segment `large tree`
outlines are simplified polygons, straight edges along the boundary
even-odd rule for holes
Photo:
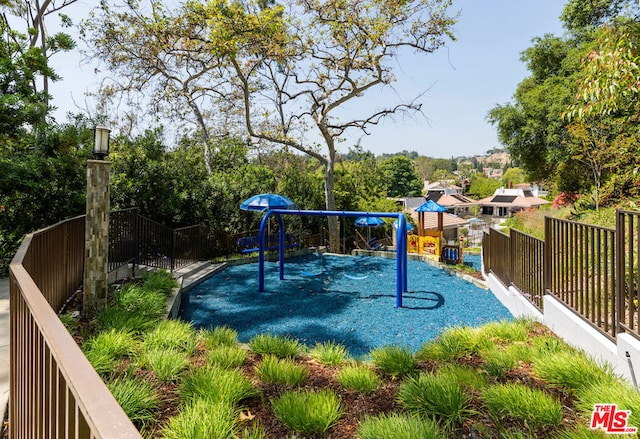
[[[241,108],[246,132],[255,143],[280,145],[298,150],[318,160],[325,169],[325,207],[330,210],[336,210],[334,173],[338,143],[348,130],[359,130],[365,133],[386,117],[405,111],[420,111],[417,97],[393,104],[384,103],[378,108],[364,110],[360,113],[346,110],[371,90],[392,86],[400,55],[411,50],[425,55],[441,47],[451,35],[451,29],[455,21],[447,12],[451,0],[422,0],[410,2],[393,0],[299,0],[283,6],[259,2],[237,2],[219,0],[206,3],[190,0],[170,18],[157,2],[152,2],[152,30],[172,29],[160,38],[153,32],[153,42],[140,43],[147,40],[148,20],[140,20],[139,2],[126,2],[131,10],[116,14],[96,15],[90,27],[95,31],[107,29],[103,35],[94,35],[90,39],[107,63],[125,75],[124,80],[166,78],[165,65],[179,78],[170,84],[184,84],[186,66],[202,72],[200,77],[216,84],[216,88],[207,87],[206,91],[224,97],[223,102],[236,104]],[[330,237],[336,242],[340,234],[336,217],[329,220]],[[150,65],[148,57],[138,55],[151,43],[149,51],[160,66]],[[198,94],[199,102],[206,102],[207,92]]]

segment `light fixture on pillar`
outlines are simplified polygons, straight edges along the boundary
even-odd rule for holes
[[[94,130],[94,137],[95,137],[93,153],[96,159],[103,160],[109,153],[110,131],[109,129],[103,126],[96,126]]]

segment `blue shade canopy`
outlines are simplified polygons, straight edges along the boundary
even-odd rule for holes
[[[356,226],[363,227],[377,227],[385,224],[385,222],[382,218],[374,216],[364,216],[360,217],[357,217],[354,223]]]
[[[446,212],[446,208],[443,206],[431,200],[430,200],[415,209],[416,212]]]
[[[252,197],[243,202],[240,206],[240,209],[248,211],[260,211],[262,212],[275,209],[282,209],[289,210],[296,209],[295,203],[288,198],[284,196],[276,194],[260,194]]]
[[[470,218],[468,221],[471,223],[484,223],[484,220],[480,219],[481,218],[477,218],[473,217],[475,218]]]
[[[406,225],[407,232],[408,231],[413,230],[414,226],[409,222],[407,220]],[[398,220],[395,220],[393,224],[393,228],[396,229],[398,228]]]

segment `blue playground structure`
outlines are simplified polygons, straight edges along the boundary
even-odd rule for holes
[[[344,211],[303,210],[281,209],[267,210],[261,222],[258,237],[257,249],[259,253],[259,292],[264,292],[264,251],[273,245],[265,242],[265,230],[270,216],[275,215],[278,221],[279,227],[279,238],[278,242],[279,258],[279,266],[280,280],[284,280],[284,255],[286,246],[284,222],[281,215],[318,216],[359,217],[364,217],[397,218],[398,227],[396,251],[396,308],[402,307],[402,293],[408,291],[407,282],[407,222],[403,213],[393,212],[368,212]]]

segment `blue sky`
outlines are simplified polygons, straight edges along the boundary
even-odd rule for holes
[[[489,148],[500,147],[495,128],[486,121],[487,112],[496,105],[510,101],[518,83],[527,76],[526,68],[520,61],[520,52],[530,46],[532,38],[549,33],[560,35],[563,31],[558,18],[566,1],[560,0],[454,0],[451,11],[461,11],[459,22],[454,28],[457,40],[433,54],[402,56],[396,72],[398,80],[393,89],[383,93],[374,90],[353,108],[373,108],[392,102],[408,101],[422,92],[427,91],[420,101],[423,105],[423,114],[389,120],[371,129],[368,137],[354,131],[339,148],[345,151],[360,139],[362,147],[377,154],[413,150],[422,155],[448,158],[454,156],[484,154]],[[55,116],[62,122],[67,111],[79,112],[74,100],[81,107],[86,107],[83,93],[97,89],[98,80],[91,65],[81,64],[79,54],[54,57],[54,68],[64,79],[52,86],[53,104],[59,108]],[[65,11],[74,17],[75,23],[85,15],[75,13],[89,10],[89,2],[81,1],[75,4],[76,11]]]

